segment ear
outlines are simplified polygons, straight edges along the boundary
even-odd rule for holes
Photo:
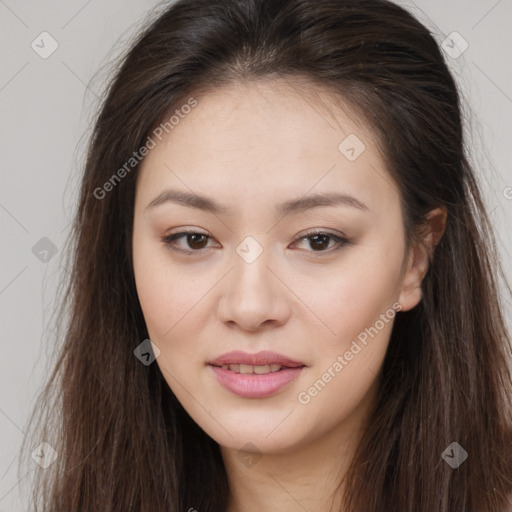
[[[409,249],[405,271],[403,275],[401,286],[401,292],[398,300],[402,307],[402,311],[406,311],[414,308],[422,300],[422,294],[421,285],[424,278],[428,271],[429,265],[433,258],[435,248],[445,232],[447,214],[447,210],[444,206],[430,211],[425,218],[425,222],[420,231],[420,237],[419,241]]]

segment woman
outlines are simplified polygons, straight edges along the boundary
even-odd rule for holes
[[[496,291],[499,262],[475,177],[465,154],[459,94],[436,43],[426,28],[400,7],[384,0],[181,0],[170,6],[133,44],[111,84],[91,138],[73,234],[73,277],[62,301],[68,321],[59,360],[40,401],[42,429],[37,438],[48,442],[58,455],[37,481],[34,498],[44,510],[68,512],[94,510],[249,512],[267,510],[454,512],[512,510],[511,404],[512,386],[507,357],[511,346]]]

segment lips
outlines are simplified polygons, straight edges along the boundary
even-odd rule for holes
[[[304,366],[289,368],[282,368],[278,371],[261,374],[252,373],[248,374],[237,373],[228,369],[211,365],[207,366],[212,374],[222,386],[233,394],[245,398],[265,398],[273,396],[290,386],[293,381],[298,378],[305,369]]]
[[[273,370],[277,364],[282,368],[294,368],[306,366],[303,362],[293,360],[281,354],[270,351],[263,351],[253,354],[248,353],[241,351],[233,351],[224,354],[207,363],[213,366],[222,367],[228,365],[235,365],[231,368],[233,372],[237,370],[236,365],[253,366],[260,367],[274,365]]]
[[[244,398],[266,398],[274,395],[291,384],[291,382],[298,378],[306,366],[305,364],[278,353],[269,351],[264,351],[253,354],[239,351],[235,351],[224,354],[208,363],[208,366],[219,383],[230,392]]]

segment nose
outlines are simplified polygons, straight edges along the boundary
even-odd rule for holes
[[[291,305],[289,301],[291,294],[283,283],[284,279],[278,277],[278,273],[273,268],[267,250],[263,252],[256,260],[249,263],[237,254],[233,255],[233,268],[223,281],[223,288],[218,307],[218,315],[220,320],[232,327],[236,325],[241,329],[248,331],[256,331],[265,328],[270,328],[285,324],[290,315]]]

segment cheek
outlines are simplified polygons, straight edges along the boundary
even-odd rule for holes
[[[196,315],[201,312],[199,307],[194,307],[198,300],[195,294],[187,290],[181,291],[185,282],[175,274],[171,276],[162,268],[148,265],[140,269],[139,278],[137,282],[137,290],[149,337],[159,349],[160,353],[155,362],[158,366],[167,384],[182,404],[189,404],[190,397],[187,393],[196,393],[197,384],[192,377],[202,367],[202,361],[198,356],[198,340],[200,340],[199,320]]]
[[[338,421],[340,417],[350,414],[377,384],[377,377],[387,350],[396,312],[393,306],[398,295],[401,258],[400,247],[388,251],[385,244],[375,244],[348,257],[338,269],[330,272],[330,277],[322,280],[321,293],[318,287],[308,297],[308,302],[329,329],[319,339],[315,347],[316,365],[297,399],[300,404],[304,405],[309,415],[321,415],[327,423]]]
[[[370,400],[378,385],[378,378],[387,350],[396,312],[392,307],[394,302],[387,286],[387,279],[378,285],[368,278],[367,287],[362,286],[362,275],[352,275],[332,283],[325,295],[322,295],[311,309],[317,308],[324,322],[333,332],[325,331],[327,335],[317,336],[317,343],[311,345],[311,349],[315,352],[315,362],[307,378],[296,397],[297,402],[304,407],[304,422],[302,427],[305,431],[318,428],[312,418],[321,418],[322,428],[328,429],[348,417],[367,400]]]
[[[170,267],[165,252],[149,241],[139,240],[134,237],[134,248],[133,252],[135,281],[137,293],[151,340],[160,345],[173,333],[174,327],[191,307],[194,299],[193,287],[188,285],[180,272],[170,272]]]
[[[184,381],[189,378],[190,368],[194,366],[201,368],[204,363],[201,353],[204,327],[212,307],[209,301],[208,290],[213,287],[216,281],[196,278],[201,271],[186,271],[170,263],[170,256],[163,250],[156,248],[154,243],[142,244],[134,247],[134,270],[137,293],[150,339],[161,350],[156,362],[163,371],[164,376],[175,392],[175,384],[167,379],[173,375]]]
[[[326,328],[324,338],[328,345],[341,345],[348,343],[360,333],[374,324],[384,314],[394,315],[392,307],[399,293],[398,283],[400,270],[399,264],[392,259],[365,257],[363,253],[358,253],[358,257],[351,261],[347,258],[343,265],[335,269],[330,270],[329,275],[309,289],[305,301],[318,316]]]

